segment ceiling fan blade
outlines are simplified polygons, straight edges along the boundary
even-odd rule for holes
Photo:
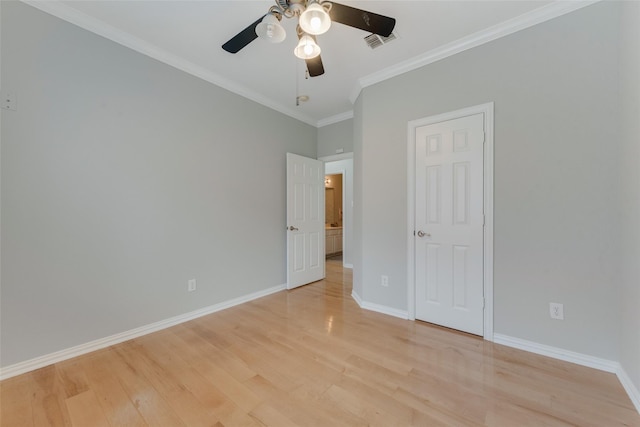
[[[261,22],[265,15],[264,15],[247,27],[239,33],[224,44],[222,46],[223,49],[228,52],[234,54],[241,50],[258,37],[255,31],[257,25]]]
[[[396,22],[395,18],[392,18],[366,11],[337,3],[331,2],[332,6],[329,12],[332,21],[377,34],[382,36],[387,37],[392,33]]]
[[[310,77],[316,77],[324,74],[324,69],[320,54],[314,58],[305,60],[308,72]]]

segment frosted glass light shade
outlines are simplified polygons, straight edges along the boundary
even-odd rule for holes
[[[305,34],[300,40],[297,46],[294,50],[294,55],[301,59],[310,59],[320,55],[321,51],[320,47],[316,43],[311,36]]]
[[[280,24],[278,20],[275,16],[271,14],[267,14],[263,19],[256,27],[255,31],[258,36],[259,37],[271,43],[279,43],[283,41],[286,36],[286,32]]]
[[[317,35],[325,33],[331,27],[331,20],[329,15],[322,5],[315,2],[308,5],[305,11],[300,15],[299,24],[303,31],[308,34]]]

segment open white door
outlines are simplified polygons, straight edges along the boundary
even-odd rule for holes
[[[287,153],[287,275],[287,288],[291,289],[325,278],[324,217],[324,165],[321,161],[293,154]]]

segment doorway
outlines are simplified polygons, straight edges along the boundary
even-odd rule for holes
[[[325,259],[343,260],[343,228],[344,222],[343,211],[344,203],[343,174],[329,174],[325,175]]]
[[[327,190],[334,195],[333,206],[333,220],[325,220],[325,240],[331,240],[329,244],[334,243],[333,254],[338,252],[335,245],[341,243],[342,261],[343,267],[351,269],[353,266],[352,260],[353,200],[353,160],[352,153],[346,153],[338,155],[323,158],[319,158],[325,162],[325,188],[333,186],[333,190]],[[335,196],[338,192],[335,182],[327,182],[327,178],[335,175],[341,176],[341,187],[342,195],[336,204]],[[331,224],[337,224],[341,227],[341,231],[331,230]],[[336,208],[340,202],[342,205],[342,217],[340,220],[340,212]],[[341,239],[335,236],[341,232]]]

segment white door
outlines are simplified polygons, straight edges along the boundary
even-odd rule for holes
[[[417,319],[479,335],[483,335],[484,298],[483,281],[483,230],[484,224],[483,201],[483,185],[484,115],[480,113],[464,117],[419,127],[416,129],[415,202],[415,305]]]
[[[287,288],[290,289],[323,279],[325,275],[324,196],[324,162],[290,153],[287,154]]]

